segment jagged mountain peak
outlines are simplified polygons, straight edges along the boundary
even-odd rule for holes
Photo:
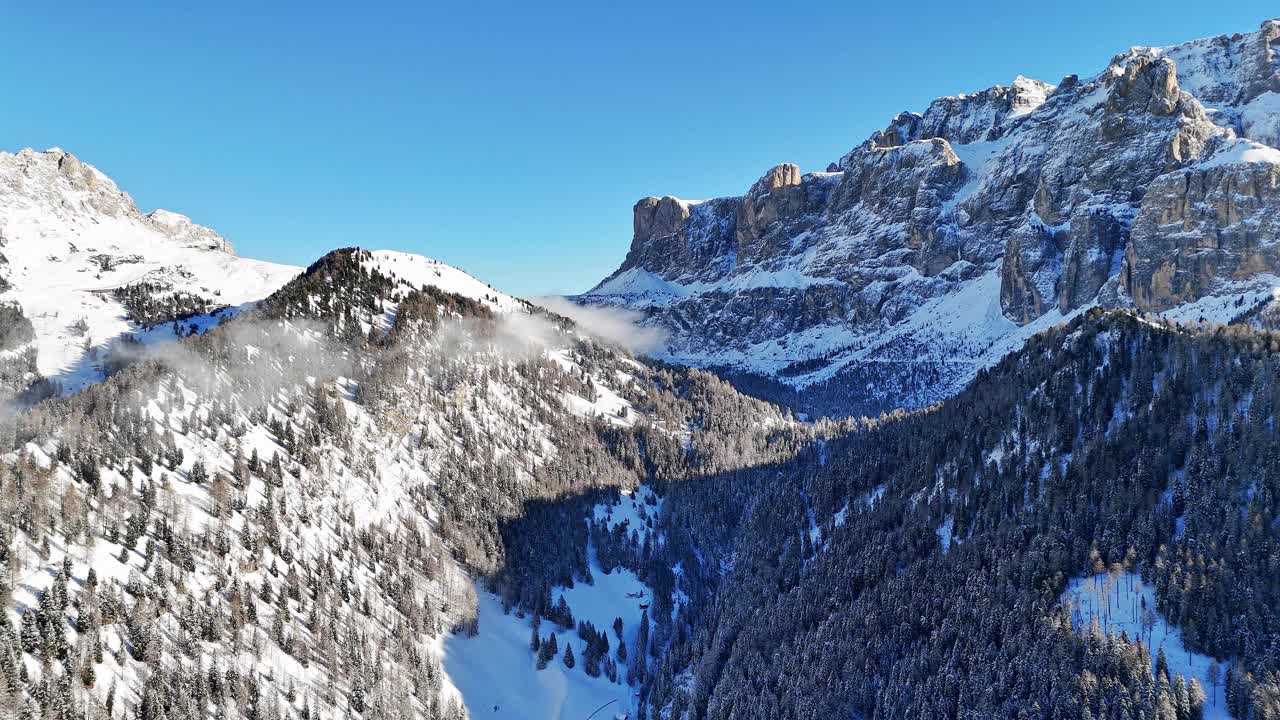
[[[1160,47],[1136,46],[1116,58],[1121,61],[1126,57],[1149,55],[1163,55],[1174,61],[1178,67],[1179,80],[1185,89],[1206,104],[1232,106],[1244,104],[1266,92],[1280,90],[1280,64],[1277,53],[1280,48],[1280,19],[1269,19],[1262,22],[1258,31],[1202,38],[1172,46]]]
[[[801,388],[825,388],[841,375],[840,387],[878,398],[863,411],[942,398],[1035,331],[1097,303],[1184,314],[1228,319],[1222,297],[1250,304],[1268,295],[1275,246],[1268,147],[1280,146],[1280,96],[1274,92],[1277,24],[1269,21],[1256,32],[1159,48],[1133,48],[1112,58],[1103,72],[1091,77],[1069,76],[1056,85],[1018,76],[1011,85],[935,99],[923,113],[903,112],[823,172],[804,174],[789,164],[773,169],[741,196],[690,204],[661,199],[637,205],[632,247],[620,268],[580,300],[640,309],[672,335],[664,354],[678,361],[735,368]]]
[[[1010,85],[997,85],[980,91],[941,97],[933,101],[923,113],[907,111],[898,114],[885,129],[874,134],[867,142],[873,146],[888,147],[903,145],[913,140],[939,138],[958,144],[962,144],[995,139],[1003,134],[1012,120],[1032,112],[1042,105],[1057,86],[1018,74]],[[852,151],[832,166],[836,168],[846,166]]]

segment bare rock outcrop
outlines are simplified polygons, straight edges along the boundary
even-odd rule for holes
[[[765,259],[776,249],[771,246],[769,230],[778,223],[801,215],[809,210],[799,167],[791,163],[783,163],[772,168],[753,184],[739,204],[736,225],[736,240],[739,256],[745,259]]]
[[[1280,272],[1280,163],[1280,153],[1273,154],[1277,163],[1261,161],[1209,163],[1160,177],[1150,185],[1132,229],[1131,242],[1126,253],[1122,282],[1138,309],[1159,312],[1212,293],[1225,282],[1244,280],[1259,274]]]

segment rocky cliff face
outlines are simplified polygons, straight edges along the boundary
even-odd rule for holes
[[[1132,230],[1120,283],[1138,307],[1157,312],[1167,311],[1211,293],[1221,284],[1256,279],[1267,284],[1280,265],[1280,152],[1249,143],[1241,143],[1223,158],[1159,177],[1148,188]]]
[[[1179,81],[1184,89],[1220,115],[1218,122],[1233,128],[1239,135],[1273,146],[1280,145],[1280,126],[1277,115],[1280,86],[1280,62],[1277,53],[1280,49],[1280,20],[1270,20],[1263,23],[1258,32],[1202,39],[1168,49],[1163,53],[1177,65]],[[1135,48],[1132,52],[1144,52],[1146,48]]]
[[[1044,102],[1054,86],[1038,80],[1018,76],[1010,86],[998,86],[975,93],[950,96],[936,99],[923,114],[904,112],[895,117],[887,129],[873,135],[870,142],[885,147],[894,147],[913,140],[928,138],[946,138],[955,143],[965,144],[995,139],[1001,135],[1009,122],[1036,109]]]
[[[736,216],[740,200],[736,198],[693,203],[668,196],[660,198],[653,197],[641,199],[634,207],[634,239],[631,251],[624,262],[623,268],[653,268],[661,274],[680,278],[685,282],[693,282],[716,265],[717,261],[733,251]]]
[[[1280,144],[1280,21],[1267,21],[1258,32],[1196,41],[1172,48],[1133,48],[1114,57],[1105,71],[1092,78],[1067,77],[1056,85],[1019,77],[1011,85],[936,100],[922,113],[904,112],[823,172],[804,174],[791,163],[773,167],[742,196],[692,204],[673,198],[647,198],[637,203],[633,246],[621,268],[580,300],[644,309],[650,322],[672,331],[667,356],[682,362],[733,367],[805,387],[863,376],[873,366],[878,381],[861,391],[874,407],[921,404],[946,395],[1031,333],[1096,303],[1164,312],[1210,297],[1263,292],[1274,266],[1275,163],[1269,146]]]

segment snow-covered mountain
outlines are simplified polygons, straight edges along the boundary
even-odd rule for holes
[[[148,340],[172,339],[176,327],[160,319],[178,318],[201,327],[273,292],[298,273],[301,268],[240,258],[221,236],[181,215],[163,210],[144,213],[103,173],[59,148],[41,152],[0,153],[0,303],[17,304],[32,326],[31,339],[0,348],[8,356],[34,354],[34,365],[28,361],[28,382],[38,376],[57,382],[64,391],[74,391],[102,378],[101,360],[109,343],[125,334]],[[172,308],[172,312],[145,323],[132,318],[123,293],[129,289]]]
[[[10,363],[5,384],[12,392],[45,383],[39,394],[75,391],[103,379],[111,347],[121,342],[161,343],[212,326],[266,298],[304,269],[239,257],[220,234],[166,209],[145,213],[101,171],[59,148],[41,152],[0,153],[0,304],[19,308],[31,327],[0,346],[1,357]],[[398,278],[404,290],[430,286],[484,302],[495,310],[510,311],[521,303],[456,268],[422,256],[382,250],[367,257],[368,267]]]
[[[1273,336],[1243,326],[1227,329],[1172,325],[1124,310],[1093,309],[1037,335],[976,379],[957,395],[926,410],[897,414],[818,443],[793,462],[672,486],[657,526],[669,535],[663,554],[701,571],[710,597],[691,587],[694,624],[655,664],[648,685],[649,718],[806,720],[810,718],[1166,718],[1170,720],[1280,718],[1280,625],[1275,543],[1280,539],[1280,473],[1271,468],[1280,449],[1274,430],[1280,359]]]
[[[242,259],[214,232],[164,210],[143,214],[106,176],[61,150],[0,156],[0,216],[5,262],[0,327],[10,397],[0,416],[0,710],[22,718],[76,720],[123,718],[347,718],[577,717],[606,702],[628,713],[643,660],[599,652],[603,638],[581,647],[572,621],[557,613],[560,597],[602,630],[625,615],[614,641],[645,639],[641,605],[671,608],[661,627],[674,621],[679,597],[668,584],[656,599],[640,551],[658,540],[653,524],[660,501],[650,484],[793,454],[810,432],[773,407],[739,395],[710,373],[648,366],[562,317],[506,294],[446,263],[410,253],[345,248],[328,253],[304,269]],[[529,648],[530,612],[549,617],[540,633],[583,658],[576,670],[561,661],[537,671]],[[524,537],[521,524],[541,507],[569,496],[583,513],[556,524],[554,543]],[[597,505],[619,535],[591,545],[591,510]],[[515,702],[527,688],[542,688],[533,708]]]
[[[1280,270],[1278,93],[1280,89],[1280,20],[1269,20],[1256,32],[1195,41],[1170,48],[1133,48],[1112,58],[1103,72],[1088,78],[1068,76],[1055,85],[1020,77],[1010,85],[935,100],[923,113],[905,112],[822,172],[805,173],[787,163],[770,170],[742,196],[695,202],[669,197],[647,197],[635,204],[632,248],[618,270],[577,300],[637,309],[672,335],[663,358],[760,375],[800,391],[797,397],[836,412],[923,405],[948,396],[1031,335],[1093,305],[1130,306],[1183,319],[1227,320],[1271,299]]]
[[[583,301],[638,309],[674,335],[668,358],[740,368],[789,382],[826,409],[924,403],[969,386],[928,410],[805,424],[706,371],[639,358],[587,326],[624,332],[605,307],[578,324],[434,259],[401,252],[338,248],[302,269],[239,259],[219,235],[165,210],[144,214],[106,176],[60,150],[0,155],[0,382],[0,716],[17,720],[466,720],[925,718],[1280,718],[1280,438],[1280,353],[1259,309],[1273,298],[1279,165],[1271,116],[1280,22],[1254,33],[1121,54],[1096,78],[1034,81],[936,100],[924,114],[905,114],[820,174],[778,165],[741,197],[696,202],[650,197],[635,206],[635,242],[624,266]],[[1246,317],[1254,321],[1221,331],[1167,321]]]

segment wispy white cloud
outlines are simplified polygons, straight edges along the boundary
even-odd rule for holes
[[[555,313],[571,319],[587,332],[608,341],[616,343],[635,353],[649,353],[664,347],[668,339],[666,332],[659,328],[644,326],[639,323],[644,318],[641,313],[625,309],[579,305],[561,296],[543,296],[532,301]]]

